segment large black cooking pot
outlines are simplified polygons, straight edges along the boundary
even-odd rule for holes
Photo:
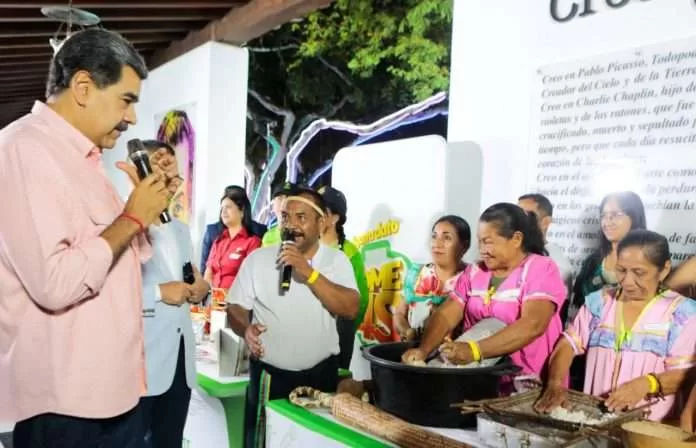
[[[464,416],[456,409],[450,408],[451,404],[468,400],[479,400],[497,397],[500,377],[517,373],[520,369],[505,358],[492,367],[474,368],[423,367],[406,365],[401,362],[401,356],[406,350],[415,346],[412,342],[396,342],[376,345],[363,349],[363,355],[371,364],[372,379],[375,386],[375,396],[376,406],[411,423],[424,426],[453,428],[460,427],[472,427],[476,425],[475,414]]]

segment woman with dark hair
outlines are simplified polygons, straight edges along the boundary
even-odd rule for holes
[[[200,271],[204,273],[206,270],[208,258],[213,244],[215,241],[226,228],[220,219],[214,223],[210,224],[207,224],[202,243],[200,264],[201,263]],[[267,227],[264,225],[256,221],[252,221],[252,226],[253,234],[262,238],[267,231]],[[246,194],[246,190],[242,187],[237,185],[231,185],[226,187],[223,193],[223,196],[237,192],[240,194]]]
[[[229,289],[234,281],[244,259],[255,249],[261,246],[261,238],[255,234],[253,222],[251,216],[251,205],[244,189],[227,188],[221,200],[220,222],[226,227],[213,243],[206,265],[205,278],[214,288]]]
[[[337,325],[339,336],[340,353],[339,358],[339,366],[346,369],[349,367],[353,351],[356,330],[364,315],[369,299],[369,294],[364,263],[362,255],[356,246],[346,238],[344,228],[347,218],[347,202],[344,194],[340,190],[327,186],[318,190],[324,201],[326,208],[325,226],[321,236],[321,243],[341,250],[351,262],[361,300],[359,312],[355,319],[337,318]]]
[[[457,277],[467,267],[462,258],[469,248],[471,240],[471,232],[469,224],[461,217],[453,215],[447,215],[438,219],[433,225],[431,232],[431,248],[432,262],[425,264],[412,264],[405,275],[402,292],[403,297],[394,313],[394,325],[398,336],[403,340],[413,340],[420,336],[434,310],[445,303],[455,284]],[[350,364],[350,369],[354,380],[344,380],[339,387],[339,392],[348,392],[360,398],[366,390],[372,391],[370,363],[362,357],[361,347],[358,339]]]
[[[610,194],[604,197],[599,205],[601,231],[599,236],[600,244],[598,248],[584,260],[575,282],[573,290],[573,295],[568,317],[572,319],[574,312],[583,305],[586,296],[607,286],[615,286],[617,282],[615,267],[617,260],[617,247],[619,242],[630,230],[639,229],[646,229],[646,220],[644,206],[640,197],[635,193],[628,191]]]
[[[402,360],[407,363],[420,363],[439,346],[441,355],[447,362],[464,365],[509,354],[512,361],[521,368],[521,374],[542,377],[542,370],[562,329],[559,312],[566,296],[566,290],[557,265],[545,255],[544,240],[534,214],[528,214],[516,204],[500,203],[487,208],[479,219],[478,238],[481,261],[471,266],[458,277],[451,299],[445,302],[430,318],[419,347],[405,352]],[[498,319],[508,326],[479,341],[443,342],[444,338],[463,320],[463,330],[467,331],[488,317]],[[511,392],[512,380],[508,378],[501,381],[501,392]]]
[[[394,322],[397,332],[402,340],[408,341],[417,339],[421,335],[432,312],[443,304],[453,289],[458,274],[465,270],[466,265],[462,258],[469,248],[471,241],[471,232],[469,224],[461,217],[453,215],[447,215],[438,219],[432,227],[431,240],[431,250],[432,262],[425,264],[412,264],[406,274],[403,286],[403,298],[394,313]]]
[[[601,231],[599,235],[600,246],[584,260],[575,281],[571,300],[562,311],[561,315],[566,323],[571,322],[576,313],[585,302],[587,296],[607,286],[616,286],[618,282],[616,277],[615,268],[617,261],[617,247],[622,238],[627,235],[629,231],[636,229],[646,229],[646,218],[643,204],[639,196],[635,193],[628,191],[609,194],[603,198],[599,206]],[[585,373],[585,356],[578,356],[573,362],[571,369],[571,385],[573,389],[584,390],[583,380]]]
[[[679,416],[674,394],[678,391],[689,369],[695,365],[694,350],[696,343],[696,303],[664,287],[662,283],[669,273],[671,267],[668,241],[664,236],[647,230],[631,230],[617,246],[617,259],[615,269],[618,287],[609,286],[590,294],[570,325],[558,342],[550,360],[549,375],[545,390],[536,407],[540,412],[549,412],[567,402],[565,384],[574,356],[587,354],[584,392],[597,396],[607,397],[605,402],[610,411],[630,409],[659,397],[663,398],[650,408],[649,419],[658,420]]]

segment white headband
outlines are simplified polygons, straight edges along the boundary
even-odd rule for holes
[[[300,196],[290,196],[285,199],[285,200],[289,202],[290,201],[294,201],[301,202],[308,205],[314,209],[321,217],[324,217],[324,211],[312,201],[304,197]]]

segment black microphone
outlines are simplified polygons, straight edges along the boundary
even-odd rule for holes
[[[283,265],[280,283],[280,287],[282,291],[288,291],[290,287],[291,280],[292,274],[292,265]],[[282,244],[295,244],[295,236],[293,232],[285,228],[282,232],[282,240],[281,247],[282,249]]]
[[[128,157],[135,166],[140,180],[141,180],[153,173],[149,160],[149,153],[140,139],[132,139],[127,142]],[[171,217],[167,209],[160,214],[160,221],[165,224],[171,222]]]

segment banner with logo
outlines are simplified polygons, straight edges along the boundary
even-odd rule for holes
[[[347,198],[348,210],[345,232],[363,254],[369,291],[369,304],[362,322],[359,326],[357,338],[363,346],[377,342],[391,342],[399,339],[392,322],[393,311],[401,301],[404,280],[410,266],[415,263],[431,262],[430,243],[433,222],[445,214],[455,214],[466,218],[473,230],[479,212],[480,182],[480,155],[477,148],[452,147],[440,136],[421,137],[342,149],[333,159],[332,186],[342,191]]]

